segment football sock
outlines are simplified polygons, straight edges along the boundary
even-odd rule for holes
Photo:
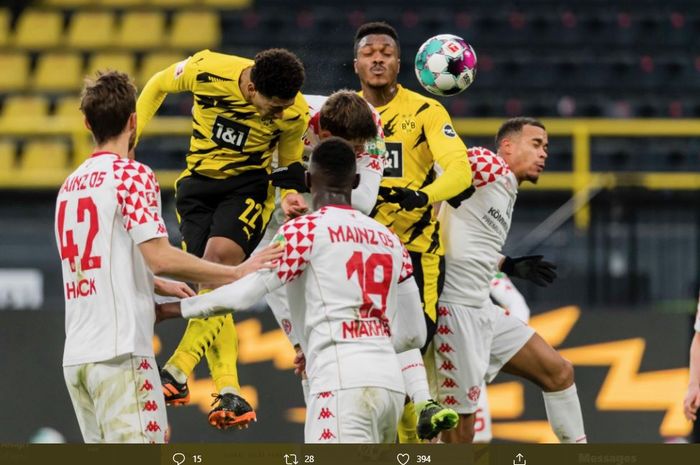
[[[422,357],[419,349],[413,349],[398,354],[398,356],[404,381],[406,392],[413,402],[417,403],[429,400],[431,397],[426,373]]]
[[[166,372],[167,371],[179,384],[186,383],[188,378],[187,374],[183,373],[179,368],[175,366],[170,364],[166,364],[163,368]]]
[[[220,332],[206,352],[206,356],[211,375],[216,387],[217,392],[224,393],[224,389],[229,388],[236,394],[240,391],[237,369],[238,343],[237,333],[231,313],[224,316],[224,321]]]
[[[569,387],[561,391],[553,392],[543,392],[545,406],[548,419],[553,431],[561,443],[587,443],[580,404],[575,384],[573,384]]]
[[[202,319],[194,318],[189,320],[187,327],[176,350],[167,362],[167,365],[175,366],[188,377],[194,369],[218,335],[224,324],[225,316],[216,316]],[[210,290],[203,290],[198,293],[203,294]]]
[[[404,405],[404,409],[398,425],[398,433],[399,443],[405,444],[408,443],[419,443],[423,442],[417,437],[417,416],[413,402],[409,402]]]

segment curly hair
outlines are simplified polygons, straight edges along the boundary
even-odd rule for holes
[[[310,161],[310,171],[317,171],[321,173],[327,186],[332,186],[336,188],[351,188],[356,172],[356,156],[354,150],[350,144],[342,138],[336,137],[329,137],[318,144],[313,150]]]
[[[375,34],[386,35],[390,37],[395,41],[398,54],[400,55],[400,46],[398,34],[396,30],[392,26],[385,22],[381,21],[371,22],[361,25],[356,32],[354,42],[354,56],[357,56],[359,42],[366,36]]]
[[[355,92],[345,89],[334,92],[321,107],[319,117],[320,127],[333,135],[349,141],[367,141],[377,136],[377,126],[374,120],[372,112],[367,102]]]
[[[100,145],[122,133],[131,114],[136,111],[136,88],[128,75],[117,71],[98,71],[95,79],[89,77],[85,78],[85,85],[82,91],[80,107],[89,124],[96,143]]]
[[[285,49],[274,48],[262,51],[255,56],[254,63],[251,72],[251,79],[257,91],[267,98],[277,97],[286,100],[294,98],[301,88],[305,79],[305,73],[303,64],[296,55]]]

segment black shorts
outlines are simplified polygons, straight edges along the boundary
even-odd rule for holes
[[[432,340],[437,328],[437,302],[444,286],[445,270],[445,258],[431,253],[422,253],[409,251],[413,267],[413,276],[419,289],[427,328],[427,337],[425,345],[421,350],[424,354],[428,345]]]
[[[262,238],[271,214],[268,196],[271,191],[273,196],[275,191],[269,188],[268,173],[264,170],[255,170],[225,179],[215,179],[195,174],[180,179],[176,185],[176,206],[181,233],[185,250],[199,257],[203,256],[207,242],[210,237],[219,236],[229,238],[239,245],[249,257]]]

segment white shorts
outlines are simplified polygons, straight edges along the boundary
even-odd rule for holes
[[[305,443],[392,443],[396,442],[397,426],[404,407],[405,394],[379,387],[364,387],[311,394],[307,400],[305,431]]]
[[[134,356],[128,354],[106,361],[64,367],[64,377],[85,443],[164,443],[168,425],[163,394],[159,375],[154,357]]]
[[[435,389],[440,402],[464,415],[476,412],[484,381],[490,383],[500,370],[527,342],[534,335],[534,330],[515,317],[507,315],[503,309],[488,301],[480,308],[469,307],[440,302],[438,308],[438,325],[433,342],[433,348],[435,360]]]

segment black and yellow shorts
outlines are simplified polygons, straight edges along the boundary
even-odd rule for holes
[[[254,170],[224,179],[216,179],[194,174],[180,179],[176,184],[176,206],[180,228],[185,250],[199,257],[203,256],[207,242],[210,237],[219,236],[229,238],[238,244],[249,257],[262,238],[274,206],[274,188],[270,187],[267,171],[263,170]]]
[[[422,253],[409,251],[414,269],[413,275],[419,289],[427,327],[427,336],[426,343],[422,350],[423,353],[427,346],[432,340],[437,328],[437,305],[439,296],[444,286],[445,266],[445,261],[444,256],[428,253]]]

